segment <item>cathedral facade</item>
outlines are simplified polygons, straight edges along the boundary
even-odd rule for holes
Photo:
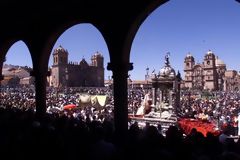
[[[224,88],[225,78],[224,80],[226,70],[226,66],[223,61],[216,57],[214,53],[213,53],[210,49],[205,55],[202,63],[196,63],[194,58],[190,53],[185,57],[184,62],[184,71],[185,75],[184,80],[184,87],[191,89],[204,90],[202,89],[213,90],[225,90]]]
[[[51,77],[50,84],[48,85],[55,87],[103,87],[104,85],[104,59],[102,55],[98,52],[95,53],[91,58],[91,62],[89,65],[87,62],[84,58],[78,63],[76,62],[69,62],[68,59],[68,51],[66,50],[61,46],[57,47],[59,48],[54,49],[53,56],[53,64],[51,68]]]

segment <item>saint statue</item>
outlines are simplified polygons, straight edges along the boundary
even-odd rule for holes
[[[170,55],[170,51],[169,53],[168,51],[165,57],[165,64],[168,66],[170,64],[169,59]]]

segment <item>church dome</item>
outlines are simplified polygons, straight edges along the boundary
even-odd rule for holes
[[[222,60],[217,57],[216,60],[216,66],[226,66],[226,65]]]
[[[159,72],[160,77],[167,77],[174,78],[176,75],[175,70],[170,66],[164,66],[164,67],[160,69],[160,74]]]
[[[159,76],[162,77],[174,78],[176,75],[175,71],[170,65],[169,59],[169,55],[168,53],[165,57],[165,66],[164,67],[160,69]]]

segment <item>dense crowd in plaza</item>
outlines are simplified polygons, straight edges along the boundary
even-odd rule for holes
[[[235,142],[233,138],[228,138],[230,133],[225,127],[220,135],[215,136],[209,132],[206,136],[199,132],[193,128],[189,134],[184,136],[183,131],[176,126],[170,126],[163,137],[161,125],[155,126],[147,124],[141,129],[137,123],[129,123],[129,128],[126,142],[119,146],[118,144],[119,140],[115,139],[115,135],[113,121],[113,116],[114,104],[112,92],[109,88],[60,88],[62,89],[50,88],[47,89],[47,111],[44,120],[40,120],[35,117],[35,103],[34,88],[27,88],[2,88],[0,95],[0,118],[1,138],[0,143],[1,153],[11,159],[15,159],[24,158],[29,159],[36,156],[44,159],[47,155],[49,158],[70,159],[85,159],[124,159],[128,158],[141,159],[152,158],[157,156],[162,159],[170,159],[174,160],[179,158],[192,160],[195,159],[240,159],[240,141]],[[184,118],[193,118],[198,119],[205,116],[210,121],[216,120],[223,124],[230,124],[234,121],[231,119],[239,113],[240,98],[238,92],[220,92],[215,94],[212,98],[203,98],[183,93],[181,100],[181,108],[178,109],[178,115]],[[79,97],[80,93],[84,93],[92,95],[100,94],[109,96],[108,100],[104,108],[95,108],[91,106],[80,107],[79,102]],[[130,90],[129,99],[129,112],[137,110],[143,99],[146,92],[141,90]],[[62,107],[68,104],[75,104],[79,107],[67,111]]]
[[[48,87],[47,92],[46,99],[47,113],[53,114],[52,113],[70,114],[76,117],[79,116],[86,118],[88,115],[92,120],[92,117],[96,117],[102,119],[107,116],[113,117],[114,102],[111,88],[106,87],[98,88],[56,88]],[[176,108],[177,115],[182,118],[189,118],[200,119],[214,122],[220,127],[224,126],[229,124],[235,126],[237,125],[237,118],[240,111],[240,92],[214,92],[212,96],[206,97],[201,96],[202,93],[185,91],[181,95],[181,102],[180,106]],[[35,92],[34,87],[8,88],[1,88],[0,99],[0,107],[9,108],[13,108],[15,107],[22,110],[35,110]],[[142,104],[145,95],[148,91],[141,89],[129,89],[128,99],[129,103],[128,107],[129,113],[136,113]],[[81,94],[96,95],[107,95],[108,97],[104,107],[94,106],[80,106],[79,100]],[[77,108],[73,110],[63,110],[64,106],[69,104],[73,104],[77,106]]]
[[[211,97],[202,97],[204,98],[194,95],[195,94],[192,95],[188,93],[182,96],[181,105],[179,113],[184,117],[191,118],[196,118],[214,122],[220,128],[222,128],[228,125],[233,126],[231,127],[235,128],[235,133],[232,133],[232,135],[236,135],[239,133],[236,133],[237,129],[238,121],[238,116],[240,113],[240,92],[214,92]]]

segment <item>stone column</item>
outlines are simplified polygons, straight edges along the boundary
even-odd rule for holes
[[[163,102],[163,90],[159,90],[159,104]]]
[[[175,84],[176,82],[175,87],[176,87],[175,90],[175,99],[174,110],[175,114],[178,114],[178,110],[180,110],[177,108],[181,107],[180,104],[180,98],[181,94],[180,96],[181,92],[181,80],[182,80],[180,72],[178,70],[177,76],[176,74],[176,79]]]
[[[48,72],[48,63],[49,57],[51,54],[52,49],[53,45],[56,41],[53,39],[57,37],[52,37],[50,38],[48,34],[44,34],[39,32],[40,33],[36,33],[36,35],[30,35],[26,37],[25,36],[25,41],[28,46],[30,54],[31,52],[32,57],[33,69],[30,75],[35,77],[35,93],[36,115],[39,120],[44,119],[44,117],[46,113],[46,92],[47,78],[50,74],[50,72]]]
[[[35,80],[35,91],[36,107],[36,114],[37,118],[42,119],[46,112],[46,89],[47,77],[49,73],[50,72],[43,72],[39,70],[41,69],[35,69],[35,70],[31,72],[31,76],[34,76]]]
[[[175,98],[174,111],[177,115],[179,113],[177,113],[179,106],[180,108],[180,96],[181,92],[180,94],[181,88],[180,84],[181,86],[181,80],[179,79],[177,80],[177,84],[176,87],[177,85],[175,92]]]
[[[156,105],[156,88],[153,87],[152,90],[152,103],[155,108]]]
[[[1,73],[0,76],[0,81],[4,79],[4,77]],[[1,83],[0,82],[0,84],[1,84]]]
[[[110,70],[112,70],[113,74],[113,85],[114,105],[114,119],[116,138],[120,141],[125,139],[127,135],[128,127],[128,81],[127,82],[128,76],[128,71],[133,69],[132,63],[124,64],[118,64],[108,63],[107,69]],[[121,143],[123,142],[118,142]]]
[[[6,58],[7,57],[3,56],[6,51],[7,52],[6,50],[5,52],[1,50],[2,49],[4,48],[1,46],[2,47],[0,50],[0,55],[1,53],[0,58],[0,85],[1,87],[1,82],[4,78],[4,75],[2,75],[2,69],[3,65],[6,60]]]
[[[168,90],[168,94],[169,102],[169,106],[172,106],[173,105],[172,100],[173,100],[172,95],[172,91],[170,90]]]

